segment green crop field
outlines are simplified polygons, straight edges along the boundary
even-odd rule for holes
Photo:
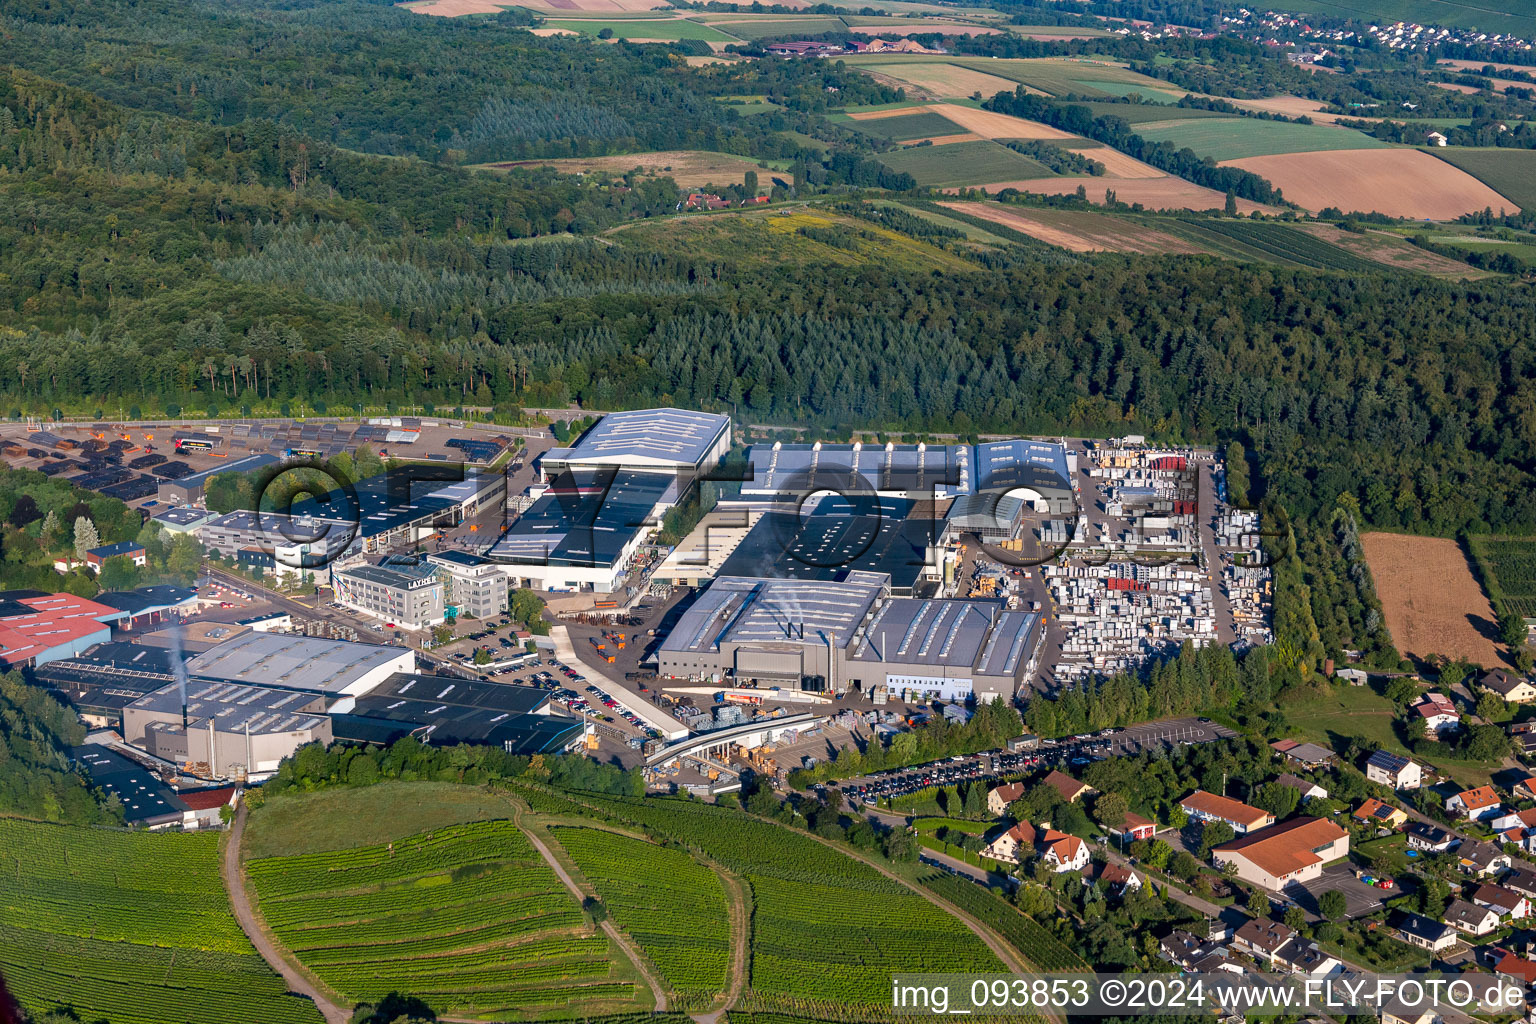
[[[382,843],[432,829],[469,821],[505,819],[511,810],[506,798],[497,792],[450,783],[392,781],[386,784],[366,787],[339,787],[312,793],[281,794],[267,797],[249,816],[241,855],[249,860],[275,856],[329,851]]]
[[[1158,95],[1148,97],[1161,101],[1167,101],[1181,93],[1167,83],[1113,64],[1060,58],[1019,58],[997,59],[973,58],[947,58],[951,63],[1021,83],[1053,95],[1077,94],[1090,97],[1124,95],[1127,87],[1136,86]]]
[[[1175,219],[1158,220],[1158,225],[1164,230],[1200,244],[1216,254],[1251,260],[1303,267],[1358,272],[1381,271],[1382,265],[1306,233],[1281,224],[1211,218],[1198,221]]]
[[[616,39],[657,39],[671,41],[686,39],[696,39],[711,42],[739,42],[740,38],[710,26],[683,19],[657,19],[641,20],[605,18],[601,20],[594,19],[546,20],[543,27],[563,29],[595,36],[604,29],[611,29]]]
[[[1167,142],[1180,149],[1189,148],[1199,155],[1219,162],[1257,156],[1327,150],[1386,148],[1387,144],[1355,130],[1322,125],[1305,125],[1243,117],[1182,120],[1172,124],[1138,126],[1137,133],[1149,141]]]
[[[1091,966],[1054,936],[1045,926],[1014,908],[987,889],[970,880],[945,873],[933,873],[919,878],[921,884],[1000,934],[1023,956],[1040,971],[1055,972],[1090,971]]]
[[[743,39],[773,38],[820,34],[839,31],[847,27],[842,19],[832,16],[781,17],[767,17],[752,20],[749,16],[731,15],[729,19],[711,19],[711,24],[718,26],[719,30]]]
[[[1428,150],[1434,155],[1469,173],[1526,210],[1536,209],[1536,151],[1506,148],[1436,147]]]
[[[725,990],[731,940],[724,888],[715,873],[683,852],[598,829],[558,827],[551,832],[596,889],[614,922],[635,940],[678,996],[677,1005],[701,1005]]]
[[[893,170],[911,174],[919,185],[938,188],[1057,176],[1042,164],[992,141],[977,140],[938,146],[914,147],[878,155],[879,161]]]
[[[455,825],[381,845],[249,861],[247,869],[267,925],[310,971],[348,1000],[368,1001],[399,990],[422,998],[441,1014],[530,1017],[644,1008],[650,996],[637,990],[632,968],[604,934],[589,930],[577,903],[513,823],[494,821]]]
[[[1149,102],[1160,104],[1173,104],[1183,95],[1182,91],[1175,91],[1173,86],[1165,85],[1160,87],[1139,83],[1133,83],[1088,79],[1084,79],[1077,82],[1083,89],[1110,96],[1121,97],[1136,95]]]
[[[1220,112],[1184,107],[1166,103],[1135,103],[1090,102],[1084,103],[1096,116],[1103,117],[1109,116],[1118,117],[1133,125],[1158,122],[1223,118],[1231,118],[1230,114]]]
[[[922,112],[861,120],[851,118],[840,122],[843,126],[867,134],[896,141],[902,141],[959,134],[966,131],[937,112],[926,111]]]
[[[1525,616],[1536,616],[1536,538],[1473,535],[1469,537],[1469,546],[1482,574],[1490,597],[1500,611]]]
[[[893,972],[998,971],[997,959],[966,926],[916,893],[865,864],[788,828],[750,818],[735,810],[681,800],[583,796],[583,800],[613,818],[699,850],[714,861],[746,878],[753,895],[750,1006],[805,1011],[823,1008],[846,1020],[888,1013],[890,976]]]
[[[231,913],[220,879],[218,834],[157,834],[88,829],[0,819],[0,972],[22,1006],[41,1013],[66,1004],[83,1020],[128,1024],[319,1024],[321,1018],[312,1001],[293,995],[250,946]]]

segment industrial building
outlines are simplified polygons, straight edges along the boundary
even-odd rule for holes
[[[839,693],[885,687],[891,692],[952,700],[1012,698],[1021,680],[1032,670],[1042,632],[1037,614],[1006,610],[1000,601],[924,600],[892,596],[889,576],[855,571],[841,581],[719,576],[681,617],[657,651],[658,673],[671,678],[720,680]]]
[[[51,688],[61,700],[70,705],[88,726],[121,729],[123,709],[137,699],[174,681],[174,663],[178,656],[168,648],[121,642],[106,642],[94,646],[71,657],[52,661],[36,666],[30,673],[33,683]]]
[[[517,586],[556,591],[582,591],[609,594],[619,589],[637,551],[658,524],[663,513],[677,502],[680,484],[675,476],[628,469],[599,468],[564,471],[555,476],[530,507],[519,516],[485,554],[486,559],[498,564]]]
[[[230,559],[271,568],[279,574],[312,570],[361,553],[363,545],[355,525],[340,519],[319,519],[307,516],[285,516],[274,513],[237,510],[218,517],[198,528],[195,534],[205,549]]]
[[[408,648],[357,643],[296,635],[251,632],[237,637],[195,656],[187,664],[187,672],[196,677],[341,696],[370,692],[393,673],[415,671],[415,654]]]
[[[111,624],[125,617],[118,608],[67,593],[49,594],[38,591],[11,591],[0,593],[0,662],[8,668],[40,665],[74,656],[94,645],[111,639]]]
[[[508,578],[500,567],[484,558],[460,551],[450,550],[426,555],[426,559],[444,585],[445,614],[453,617],[492,618],[508,609]]]
[[[329,743],[332,738],[331,718],[326,714],[326,697],[318,693],[193,678],[184,684],[173,682],[128,704],[123,711],[123,740],[166,762],[192,767],[197,775],[213,778],[254,778],[275,772],[281,760],[309,742]]]
[[[435,744],[475,743],[500,745],[510,753],[525,754],[561,752],[581,743],[584,731],[582,721],[551,713],[549,692],[538,688],[405,672],[392,675],[369,694],[339,700],[331,707],[336,739],[387,744],[407,734]]]
[[[889,577],[893,593],[910,596],[927,583],[936,589],[943,565],[938,548],[942,526],[937,519],[922,517],[922,512],[933,507],[902,499],[861,496],[826,495],[799,509],[766,511],[719,568],[719,576],[779,578],[806,581],[835,581],[849,572],[877,573]]]
[[[173,534],[196,534],[197,530],[217,518],[217,513],[197,506],[185,505],[167,509],[152,517],[151,521],[155,523],[164,531]]]
[[[191,588],[172,585],[154,585],[127,591],[104,592],[94,599],[99,603],[118,610],[122,615],[113,623],[120,628],[131,629],[158,625],[194,608],[198,602],[197,592]]]
[[[1011,494],[1030,503],[1037,512],[1058,516],[1074,514],[1077,499],[1071,482],[1076,460],[1061,443],[1026,439],[981,442],[975,446],[972,463],[976,480],[974,491],[978,493]]]
[[[87,743],[72,749],[70,755],[75,765],[86,772],[95,786],[120,799],[126,824],[154,831],[172,828],[190,829],[221,824],[218,809],[235,798],[233,788],[207,789],[179,792],[152,774],[149,769],[113,749],[99,743]]]
[[[696,479],[709,473],[731,448],[731,423],[730,416],[669,408],[608,413],[569,447],[550,449],[539,459],[539,468],[545,480],[573,470],[619,469],[675,477],[680,495],[686,494]]]
[[[390,559],[376,565],[364,563],[343,567],[332,567],[331,579],[335,600],[343,606],[407,629],[423,629],[443,622],[445,618],[445,585],[436,568],[423,560]]]
[[[228,473],[250,473],[279,464],[282,460],[276,456],[262,453],[250,455],[204,471],[190,474],[177,479],[160,480],[158,487],[158,499],[180,505],[198,504],[203,501],[206,484],[212,477]]]

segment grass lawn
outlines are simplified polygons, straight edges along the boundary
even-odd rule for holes
[[[973,834],[983,834],[994,826],[997,822],[966,820],[942,817],[915,818],[910,824],[920,833],[931,833],[946,828]]]
[[[1050,169],[993,141],[979,140],[939,146],[916,147],[878,155],[879,161],[893,170],[910,173],[920,186],[947,187],[1056,176]]]
[[[1390,871],[1393,876],[1400,875],[1409,870],[1412,863],[1407,857],[1406,836],[1400,833],[1391,836],[1362,843],[1351,849],[1357,863],[1368,866],[1379,856],[1387,856],[1390,860]]]
[[[1286,719],[1309,739],[1333,748],[1337,739],[1358,735],[1374,746],[1405,756],[1412,756],[1421,762],[1428,761],[1466,786],[1488,785],[1493,771],[1499,768],[1499,764],[1466,760],[1440,755],[1423,758],[1413,754],[1398,738],[1393,727],[1396,712],[1392,703],[1369,687],[1343,686],[1321,697],[1286,704],[1285,709]]]
[[[512,808],[504,796],[486,789],[450,783],[422,782],[388,782],[369,787],[329,789],[307,794],[282,794],[269,797],[251,813],[244,838],[245,856],[249,859],[339,850],[382,843],[455,823],[511,818]]]
[[[1178,148],[1189,148],[1202,157],[1209,157],[1219,162],[1257,156],[1331,150],[1387,148],[1387,144],[1354,130],[1321,125],[1305,125],[1240,117],[1228,118],[1194,119],[1163,125],[1141,125],[1136,132],[1149,141],[1166,141]]]
[[[690,39],[727,43],[740,41],[738,37],[712,27],[695,22],[677,18],[640,20],[616,19],[606,18],[602,20],[546,20],[543,27],[565,29],[594,37],[604,29],[611,29],[615,38],[626,39],[658,39],[670,41]]]

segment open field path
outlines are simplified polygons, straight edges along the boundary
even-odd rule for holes
[[[239,856],[247,815],[247,807],[242,801],[222,850],[221,874],[231,907],[239,924],[256,950],[274,971],[283,978],[290,991],[301,994],[311,999],[329,1024],[346,1024],[350,1017],[349,1012],[322,992],[319,987],[284,958],[272,938],[254,912],[246,885],[246,876]]]
[[[655,1002],[655,1012],[659,1013],[667,1011],[668,1003],[665,989],[649,968],[647,961],[642,957],[629,938],[610,921],[605,919],[601,924],[601,928],[624,953],[651,989]],[[523,810],[514,800],[514,822],[527,838],[546,863],[579,903],[596,893],[585,891],[533,829],[523,825],[521,819]]]

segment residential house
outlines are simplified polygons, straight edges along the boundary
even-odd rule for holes
[[[1132,840],[1142,840],[1154,838],[1159,828],[1154,821],[1133,813],[1127,812],[1122,826],[1109,828],[1109,833],[1116,837],[1127,836]]]
[[[1433,146],[1442,147],[1446,146],[1448,141],[1446,136],[1437,131],[1432,131],[1426,134],[1426,144]]]
[[[1328,791],[1318,784],[1289,773],[1282,773],[1275,781],[1281,785],[1299,792],[1303,801],[1314,798],[1321,799],[1327,799]]]
[[[131,541],[123,541],[90,549],[85,554],[86,564],[99,571],[108,559],[114,557],[126,557],[136,566],[144,566],[147,562],[146,550],[142,545]]]
[[[1494,669],[1484,674],[1477,682],[1480,687],[1496,694],[1511,703],[1522,704],[1536,701],[1536,686],[1527,678],[1499,669]]]
[[[1401,809],[1385,803],[1373,797],[1367,797],[1351,815],[1358,823],[1396,830],[1402,828],[1408,821],[1408,814]]]
[[[1422,783],[1422,769],[1417,763],[1408,758],[1387,751],[1379,750],[1371,755],[1366,762],[1365,774],[1369,781],[1400,790],[1405,789],[1418,789]]]
[[[1349,833],[1337,825],[1323,818],[1302,816],[1246,835],[1232,842],[1218,846],[1212,852],[1213,863],[1220,868],[1232,865],[1239,879],[1272,890],[1279,890],[1294,882],[1306,882],[1320,877],[1326,864],[1347,856],[1349,852]]]
[[[1511,858],[1499,847],[1489,842],[1470,840],[1461,844],[1457,854],[1460,868],[1465,872],[1479,876],[1495,875],[1511,867]]]
[[[1503,919],[1516,920],[1525,920],[1530,916],[1531,906],[1529,899],[1519,893],[1497,884],[1482,884],[1471,892],[1470,901],[1474,904],[1492,909]]]
[[[1492,787],[1486,785],[1462,791],[1446,799],[1445,810],[1457,814],[1471,821],[1479,821],[1492,818],[1498,815],[1501,809],[1501,802]]]
[[[1180,802],[1180,806],[1193,818],[1200,821],[1221,821],[1231,825],[1235,832],[1241,835],[1249,831],[1266,827],[1275,823],[1274,815],[1231,798],[1197,790]]]
[[[1456,945],[1459,940],[1459,935],[1455,928],[1450,925],[1435,921],[1423,915],[1408,913],[1397,927],[1397,934],[1400,940],[1410,945],[1433,952],[1439,953]]]
[[[987,809],[995,817],[1001,817],[1005,815],[1009,806],[1023,796],[1025,792],[1024,783],[1016,782],[995,787],[988,792],[987,799]]]
[[[1435,737],[1444,732],[1453,731],[1459,727],[1460,717],[1453,703],[1443,694],[1436,692],[1425,693],[1415,704],[1410,707],[1410,711],[1416,714],[1428,729],[1427,735]]]
[[[1406,830],[1408,847],[1422,852],[1439,853],[1448,852],[1460,843],[1460,839],[1445,829],[1423,822],[1411,822]]]
[[[1037,828],[1027,822],[1021,822],[995,836],[982,851],[983,856],[1005,863],[1019,864],[1028,856],[1037,853],[1057,873],[1080,870],[1088,866],[1090,858],[1088,847],[1081,839],[1051,829],[1048,823]]]
[[[1314,743],[1287,739],[1272,742],[1270,746],[1289,760],[1307,769],[1314,769],[1336,762],[1336,756],[1332,750]]]
[[[1524,867],[1516,867],[1499,881],[1501,885],[1525,896],[1530,899],[1536,900],[1536,872]]]
[[[1513,953],[1507,953],[1494,967],[1495,973],[1518,981],[1528,989],[1536,985],[1536,962],[1517,956]]]
[[[1053,788],[1061,795],[1062,799],[1068,802],[1075,802],[1084,794],[1092,791],[1089,786],[1059,771],[1053,770],[1044,778],[1044,784]]]
[[[1466,934],[1479,937],[1489,934],[1496,930],[1500,924],[1499,914],[1491,908],[1477,905],[1463,899],[1457,899],[1452,901],[1446,910],[1443,919],[1445,923]]]
[[[1062,833],[1052,829],[1046,823],[1038,841],[1043,861],[1056,873],[1082,870],[1088,866],[1090,859],[1088,847],[1080,838]]]
[[[1527,777],[1515,783],[1512,789],[1513,796],[1518,800],[1529,800],[1536,801],[1536,777]]]
[[[1276,967],[1285,946],[1293,940],[1295,933],[1284,924],[1265,918],[1255,918],[1246,922],[1234,933],[1231,945],[1233,951],[1246,954],[1268,966]]]
[[[1127,866],[1115,863],[1105,862],[1100,866],[1096,881],[1111,893],[1119,895],[1132,890],[1139,890],[1143,883],[1141,876]]]
[[[1275,959],[1275,965],[1293,973],[1316,977],[1324,977],[1340,972],[1343,966],[1340,960],[1320,949],[1316,944],[1296,939],[1282,949]]]
[[[1536,808],[1522,811],[1503,813],[1488,822],[1490,828],[1498,835],[1501,842],[1519,845],[1528,850],[1536,849]]]
[[[1216,953],[1224,953],[1226,949],[1224,943],[1207,938],[1202,939],[1186,931],[1176,930],[1168,936],[1160,940],[1160,955],[1165,960],[1187,970],[1192,969],[1195,964]]]
[[[1380,1024],[1435,1024],[1440,1018],[1433,1010],[1425,1009],[1415,1006],[1409,1006],[1404,1003],[1398,1002],[1383,1006],[1380,1012]]]

